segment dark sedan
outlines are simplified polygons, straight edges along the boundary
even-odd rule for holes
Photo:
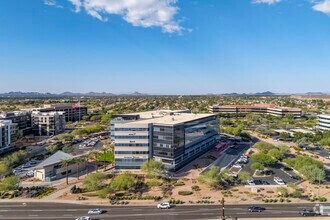
[[[251,212],[261,212],[265,210],[265,208],[264,207],[256,206],[250,206],[249,208],[248,206],[248,211]]]

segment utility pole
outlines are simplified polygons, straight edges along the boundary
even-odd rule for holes
[[[225,220],[225,206],[224,208],[225,201],[223,197],[221,201],[222,207],[222,214],[220,219],[223,220]]]
[[[320,184],[321,180],[320,182],[321,176],[321,169],[318,176],[319,177],[318,186],[318,198],[320,198]]]

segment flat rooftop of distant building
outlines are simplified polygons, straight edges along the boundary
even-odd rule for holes
[[[162,117],[169,114],[174,113],[172,114],[178,113],[190,111],[191,110],[186,109],[180,110],[168,110],[165,109],[161,110],[146,111],[142,112],[134,112],[130,113],[114,114],[119,116],[121,115],[130,116],[134,116],[139,115],[141,119],[151,119],[155,117]]]
[[[195,120],[201,119],[212,116],[214,116],[217,114],[202,114],[184,113],[177,113],[179,114],[171,115],[167,115],[162,117],[147,119],[130,122],[127,123],[132,124],[151,123],[156,124],[162,124],[171,125],[178,124]]]

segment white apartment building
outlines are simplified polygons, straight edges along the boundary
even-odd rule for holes
[[[65,113],[63,112],[55,112],[57,111],[51,112],[45,112],[33,111],[32,114],[32,121],[33,127],[36,132],[39,136],[45,136],[56,135],[64,132],[65,130]]]
[[[11,136],[12,134],[11,129],[13,125],[12,121],[10,120],[0,120],[0,150],[2,150],[10,147],[11,145]]]
[[[320,114],[322,115],[318,115],[318,120],[317,127],[318,129],[323,131],[328,130],[330,130],[330,115],[324,114]]]

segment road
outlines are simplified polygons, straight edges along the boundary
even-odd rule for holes
[[[108,206],[101,208],[107,212],[98,216],[93,216],[93,220],[123,219],[127,220],[146,219],[144,220],[165,219],[170,219],[168,220],[178,219],[182,220],[189,219],[219,219],[221,210],[220,205],[196,205],[186,206],[177,206],[168,210],[159,210],[153,206]],[[74,219],[81,216],[86,216],[89,209],[97,207],[90,205],[81,205],[57,203],[28,203],[24,207],[22,203],[0,203],[0,219],[13,220],[49,220],[70,219]],[[239,218],[263,218],[278,217],[282,218],[299,217],[299,210],[313,207],[313,204],[309,203],[310,204],[266,204],[261,206],[266,208],[266,210],[260,213],[251,213],[247,211],[248,205],[229,205],[225,207],[225,215]]]

